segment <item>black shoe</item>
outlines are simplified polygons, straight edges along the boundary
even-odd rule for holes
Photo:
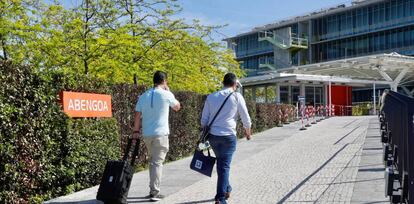
[[[165,198],[165,196],[160,194],[156,194],[158,195],[150,195],[150,200],[153,201],[159,201]]]

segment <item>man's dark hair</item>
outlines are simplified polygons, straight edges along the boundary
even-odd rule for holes
[[[234,86],[236,84],[237,78],[235,74],[233,73],[227,73],[224,77],[223,81],[223,85],[227,87]]]
[[[164,80],[167,80],[167,73],[166,73],[162,71],[157,71],[154,73],[153,80],[154,85],[158,85],[162,83],[163,83]]]

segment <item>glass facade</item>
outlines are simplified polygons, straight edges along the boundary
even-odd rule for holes
[[[277,103],[278,101],[277,97],[276,84],[265,84],[257,86],[249,86],[243,87],[243,94],[247,102],[251,100],[259,103]],[[291,104],[295,105],[298,101],[298,97],[300,94],[300,87],[296,84],[280,84],[280,103],[285,104]],[[318,85],[313,85],[311,86],[305,86],[305,91],[306,105],[322,105],[324,102],[323,98],[324,98],[324,90],[322,86]]]
[[[261,41],[259,42],[257,33],[249,35],[240,37],[235,40],[236,47],[235,45],[236,57],[239,58],[243,58],[255,55],[261,55],[266,54],[273,53],[273,48],[271,44],[269,42],[265,41]]]
[[[361,56],[373,54],[397,52],[406,55],[414,55],[414,0],[383,0],[369,5],[344,8],[341,12],[332,13],[308,20],[301,21],[286,26],[290,27],[293,35],[310,31],[308,52],[305,54],[292,51],[290,58],[292,65],[300,65]],[[266,58],[274,58],[274,49],[271,43],[265,40],[261,41],[258,40],[258,33],[253,33],[247,35],[238,37],[234,39],[236,56],[237,60],[241,62],[241,67],[244,68],[249,76],[256,75],[259,71],[259,64],[271,61]]]
[[[335,14],[312,20],[313,42],[319,42],[321,41],[337,39],[370,32],[374,32],[385,29],[390,29],[401,26],[410,25],[414,23],[414,0],[389,0],[363,7],[358,8]]]
[[[241,68],[246,69],[249,76],[256,75],[259,70],[259,64],[271,61],[274,59],[274,54],[273,45],[267,41],[258,41],[258,33],[248,35],[239,37],[234,41],[235,45],[235,51],[237,60],[241,63]],[[294,24],[289,26],[292,33],[297,35],[298,31],[298,24]],[[296,52],[292,57],[292,63],[297,64],[299,60]],[[271,57],[271,60],[266,59]]]
[[[314,63],[344,58],[361,56],[371,54],[395,52],[403,53],[403,51],[408,51],[413,50],[414,42],[414,0],[389,0],[363,7],[354,9],[344,12],[326,16],[312,20],[313,40],[311,47],[312,51],[312,62]]]
[[[246,70],[247,74],[250,76],[256,75],[259,70],[259,64],[269,62],[269,63],[273,62],[274,57],[273,53],[274,52],[262,55],[257,55],[249,57],[241,58],[237,60],[241,63],[240,64],[241,68]]]
[[[407,50],[414,50],[414,26],[410,26],[397,29],[382,31],[354,37],[330,41],[313,45],[312,46],[313,57],[312,62],[320,62],[338,59],[346,58],[379,53],[401,52]]]

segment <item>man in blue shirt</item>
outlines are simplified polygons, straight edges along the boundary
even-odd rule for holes
[[[209,136],[208,140],[217,158],[217,172],[218,176],[217,187],[217,192],[215,198],[216,204],[226,204],[232,190],[229,181],[230,166],[232,159],[232,157],[236,149],[237,138],[236,133],[236,125],[238,117],[240,116],[245,132],[245,136],[249,141],[251,137],[251,120],[243,96],[239,93],[235,92],[238,86],[236,74],[231,73],[227,73],[224,77],[223,83],[224,87],[222,90],[210,94],[206,99],[201,118],[201,126],[206,127],[214,117],[220,107],[228,96],[231,95],[224,105],[222,110],[218,113],[216,119],[210,127]]]
[[[160,187],[162,172],[162,166],[169,148],[169,144],[168,135],[170,134],[169,125],[169,110],[170,106],[174,111],[179,111],[181,107],[179,102],[175,98],[173,94],[169,90],[167,83],[167,74],[158,70],[153,76],[154,88],[147,91],[140,96],[136,105],[135,111],[134,133],[132,138],[137,138],[141,132],[141,124],[142,126],[142,131],[143,139],[148,151],[149,159],[150,192],[148,197],[153,201],[158,201],[165,197],[160,194]]]

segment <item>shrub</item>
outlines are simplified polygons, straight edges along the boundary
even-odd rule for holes
[[[60,158],[62,154],[60,150],[60,142],[66,131],[66,117],[61,111],[56,99],[55,89],[27,67],[16,67],[10,62],[0,62],[0,75],[1,79],[0,92],[0,121],[1,125],[0,134],[0,184],[0,200],[9,203],[21,203],[36,197],[39,199],[54,194],[45,190],[55,188],[58,181],[58,174],[56,170],[60,168]]]
[[[167,161],[173,161],[189,155],[194,151],[196,142],[199,138],[200,132],[200,119],[205,97],[195,93],[185,92],[179,92],[175,94],[177,99],[182,103],[182,109],[178,112],[172,112],[170,115],[170,128],[171,132],[170,139],[170,148],[169,152],[167,156]]]
[[[100,181],[106,161],[109,159],[116,159],[120,158],[119,129],[116,119],[112,118],[104,118],[102,119],[70,119],[67,124],[68,128],[68,133],[63,140],[62,146],[64,151],[62,159],[63,165],[65,167],[64,182],[65,192],[70,192],[77,191],[89,186],[96,184]]]
[[[363,103],[357,104],[358,105],[352,107],[352,115],[355,116],[369,115],[370,113],[371,108],[372,110],[372,106],[370,102],[365,102],[367,103]]]
[[[63,107],[58,103],[60,90],[80,90],[85,89],[96,92],[105,93],[108,89],[104,82],[92,81],[86,78],[76,77],[67,77],[58,73],[40,74],[32,71],[29,67],[14,65],[10,62],[0,62],[0,167],[0,203],[39,203],[44,200],[95,185],[100,177],[101,169],[107,159],[114,159],[119,157],[119,129],[115,119],[70,119],[61,111]]]

